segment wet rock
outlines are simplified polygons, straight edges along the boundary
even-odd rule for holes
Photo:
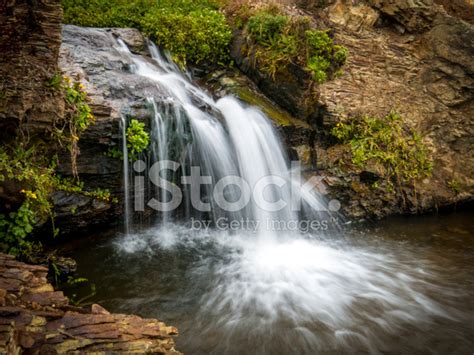
[[[99,305],[93,305],[90,312],[84,309],[71,307],[62,292],[52,290],[52,286],[48,284],[45,275],[47,268],[40,266],[32,266],[16,261],[9,256],[0,253],[0,283],[8,287],[0,289],[0,302],[3,297],[4,303],[0,303],[0,353],[14,354],[26,352],[31,353],[63,353],[74,352],[87,353],[92,352],[181,354],[174,349],[174,338],[178,333],[176,328],[170,327],[155,319],[144,319],[134,315],[111,314]],[[33,279],[35,286],[30,286]]]
[[[80,153],[77,158],[77,172],[87,191],[97,188],[106,189],[120,202],[123,195],[122,172],[122,159],[110,157],[109,151],[113,149],[121,151],[121,132],[119,127],[122,115],[148,122],[153,115],[146,100],[147,96],[163,96],[156,83],[131,72],[132,63],[118,48],[117,38],[122,38],[134,53],[146,54],[146,43],[144,37],[136,29],[107,29],[87,28],[65,25],[62,30],[62,41],[59,62],[59,66],[63,73],[83,84],[90,97],[90,105],[96,121],[81,136],[79,143]],[[116,217],[121,214],[121,205],[77,193],[56,192],[53,196],[57,218],[57,225],[62,234],[84,232],[99,226],[114,224],[121,219]],[[64,176],[69,176],[71,172],[70,156],[67,151],[59,156],[59,172]]]
[[[309,90],[311,81],[311,75],[301,67],[290,63],[285,69],[276,73],[274,78],[271,78],[257,67],[253,66],[252,53],[246,54],[247,50],[245,40],[242,33],[236,33],[231,48],[231,55],[239,69],[254,81],[260,90],[273,101],[279,103],[277,104],[295,117],[310,122],[317,120],[316,106],[314,105],[313,92]]]
[[[146,47],[146,41],[143,35],[137,29],[127,28],[114,28],[110,30],[113,35],[117,37],[122,39],[133,53],[138,54],[144,55],[148,54]]]

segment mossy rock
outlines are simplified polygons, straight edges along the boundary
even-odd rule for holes
[[[300,128],[311,129],[311,126],[307,123],[299,119],[295,118],[285,111],[276,106],[276,105],[262,95],[255,92],[248,88],[242,87],[235,87],[235,95],[239,97],[241,100],[250,105],[258,106],[277,126],[294,126]]]
[[[214,92],[219,96],[227,95],[229,94],[234,95],[242,101],[250,105],[259,107],[278,127],[293,127],[311,130],[313,129],[308,123],[293,116],[273,102],[260,92],[254,83],[245,76],[236,71],[219,71],[213,73],[205,79],[205,85],[209,87]]]

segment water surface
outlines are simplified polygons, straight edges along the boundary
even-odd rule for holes
[[[126,236],[120,233],[79,247],[72,253],[79,265],[79,274],[97,285],[97,293],[92,300],[115,312],[134,313],[144,317],[155,317],[179,328],[177,349],[189,354],[250,354],[379,353],[401,353],[472,354],[474,347],[474,228],[470,211],[448,215],[392,218],[373,225],[352,227],[328,237],[287,235],[258,237],[252,234],[209,231],[195,232],[181,225],[152,228],[140,234]]]

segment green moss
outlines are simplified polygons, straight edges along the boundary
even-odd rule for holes
[[[258,95],[254,92],[247,88],[242,86],[240,86],[233,89],[236,95],[242,100],[248,104],[259,107],[265,114],[279,126],[293,126],[308,129],[312,129],[309,124],[301,120],[295,118],[286,112],[278,108],[278,106],[274,104],[264,97]]]
[[[418,179],[430,175],[433,167],[426,147],[423,143],[420,134],[415,131],[404,126],[401,116],[394,112],[393,112],[382,118],[367,116],[354,117],[346,123],[338,123],[332,130],[332,135],[339,139],[343,144],[347,144],[351,150],[351,162],[359,168],[366,168],[375,166],[389,182],[393,179],[399,185],[406,183],[413,183]]]
[[[217,2],[210,0],[158,0],[136,0],[132,1],[118,0],[62,0],[64,11],[64,22],[83,26],[104,27],[132,27],[141,30],[147,35],[153,37],[159,45],[172,53],[174,59],[183,67],[188,62],[198,63],[203,62],[208,62],[216,64],[230,63],[229,50],[229,45],[231,38],[231,31],[225,19],[224,15],[219,12]]]

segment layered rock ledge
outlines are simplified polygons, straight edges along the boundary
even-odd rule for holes
[[[15,260],[12,256],[0,254],[0,354],[15,354],[26,353],[31,354],[93,353],[134,353],[181,354],[174,349],[175,343],[173,337],[178,334],[177,329],[155,319],[144,319],[134,315],[112,314],[100,306],[95,304],[88,310],[70,305],[68,300],[61,291],[55,291],[46,279],[48,270],[44,266],[29,265]]]

